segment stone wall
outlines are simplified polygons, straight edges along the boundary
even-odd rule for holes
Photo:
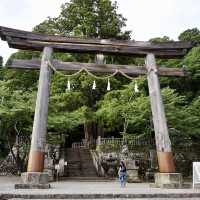
[[[136,167],[138,167],[138,174],[140,179],[143,180],[153,180],[154,176],[154,173],[158,171],[157,158],[156,152],[155,149],[151,149],[148,147],[135,147],[135,149],[128,150],[128,151],[125,156],[125,158],[122,152],[122,148],[118,145],[112,144],[105,144],[97,146],[97,151],[99,156],[100,162],[105,170],[106,177],[107,176],[117,176],[117,170],[119,166],[119,163],[121,159],[127,159],[131,162],[134,161]],[[181,146],[183,147],[174,147],[173,149],[175,162],[176,164],[176,172],[182,173],[183,177],[191,179],[192,177],[192,162],[199,161],[200,161],[200,147],[196,146],[185,147]]]

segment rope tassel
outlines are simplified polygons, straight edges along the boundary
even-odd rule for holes
[[[134,89],[135,93],[138,93],[139,91],[137,83],[137,81],[134,86]]]
[[[70,79],[69,81],[68,79],[67,86],[67,91],[70,91],[71,87]]]
[[[111,90],[110,81],[108,78],[107,89],[107,91],[110,91]]]
[[[96,81],[94,79],[92,89],[93,90],[97,89],[96,88]]]

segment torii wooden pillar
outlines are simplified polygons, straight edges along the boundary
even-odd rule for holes
[[[35,112],[32,135],[31,146],[29,157],[28,166],[28,172],[43,172],[44,166],[44,154],[46,142],[47,127],[48,113],[48,106],[50,90],[51,73],[51,69],[49,68],[48,64],[51,59],[52,53],[53,53],[53,49],[49,47],[44,47],[42,59],[41,64],[39,81],[37,97],[35,111]]]
[[[146,62],[147,74],[149,93],[153,118],[153,120],[155,135],[157,154],[159,167],[159,171],[163,173],[171,173],[175,172],[175,168],[171,147],[171,142],[169,137],[168,130],[165,113],[160,89],[160,85],[158,75],[158,71],[154,54],[148,54],[146,57]]]

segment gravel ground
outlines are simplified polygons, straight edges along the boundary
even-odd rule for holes
[[[117,181],[103,182],[81,181],[83,182],[75,181],[69,181],[51,182],[51,189],[14,189],[14,184],[20,182],[20,177],[0,177],[0,194],[9,194],[32,195],[37,194],[41,195],[64,194],[86,194],[90,195],[95,194],[196,194],[200,194],[200,189],[167,189],[151,188],[148,183],[128,183],[125,188],[121,188]],[[181,198],[187,200],[191,199],[194,200],[200,199],[200,198]],[[174,198],[160,198],[163,200],[170,199],[172,200]],[[158,198],[151,198],[151,200],[161,200]],[[14,200],[21,200],[19,198]],[[175,198],[175,199],[179,200],[179,198]],[[145,198],[142,199],[145,200]]]

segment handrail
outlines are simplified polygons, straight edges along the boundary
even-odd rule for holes
[[[105,176],[105,171],[101,164],[101,163],[97,154],[96,151],[92,150],[90,150],[91,156],[92,156],[93,164],[95,168],[98,175],[102,177]]]
[[[83,139],[81,142],[76,142],[72,143],[72,148],[76,149],[81,148],[88,148],[92,145],[96,145],[96,140],[93,140],[88,142]]]
[[[141,145],[154,145],[155,143],[154,139],[145,137],[141,138],[135,138],[127,140],[126,143],[128,145],[138,146]],[[121,138],[100,138],[99,140],[98,138],[98,143],[103,144],[110,144],[123,145],[123,139]]]

